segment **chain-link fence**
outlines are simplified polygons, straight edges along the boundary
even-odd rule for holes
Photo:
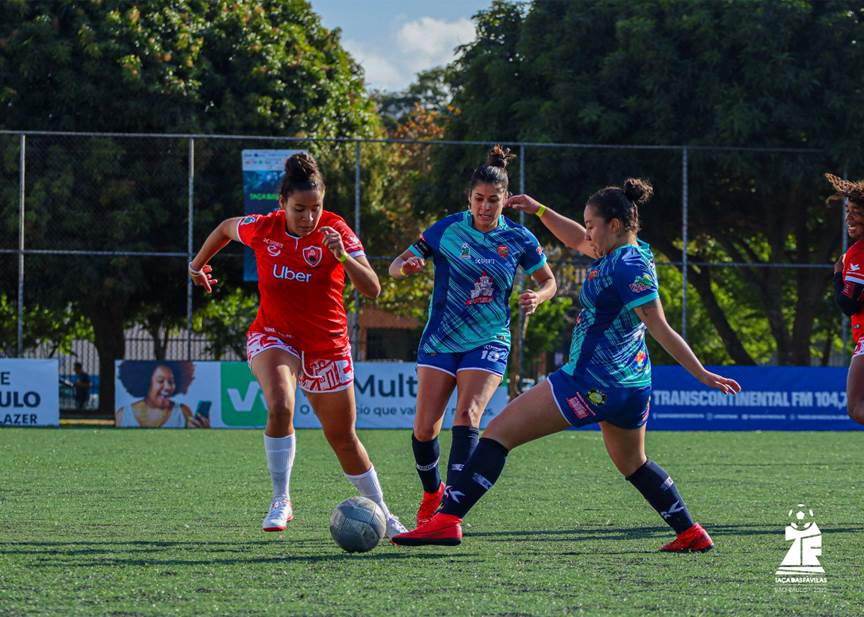
[[[428,223],[467,206],[465,192],[471,169],[482,162],[491,142],[330,139],[239,136],[93,134],[0,131],[0,224],[0,308],[3,312],[2,355],[24,357],[59,357],[63,375],[79,360],[90,374],[103,374],[107,363],[119,358],[242,359],[243,333],[255,311],[254,284],[243,283],[243,247],[231,244],[212,261],[224,283],[210,298],[192,288],[185,267],[212,228],[225,217],[243,215],[242,149],[307,149],[315,154],[327,180],[326,207],[342,215],[358,232],[385,289],[375,301],[347,295],[353,346],[360,359],[412,359],[423,324],[432,275],[408,283],[389,280],[386,267]],[[831,263],[845,247],[841,213],[821,205],[829,189],[820,178],[826,169],[845,174],[843,166],[817,150],[520,143],[507,144],[518,157],[509,168],[512,192],[526,192],[579,221],[586,198],[592,191],[630,176],[649,177],[655,184],[655,198],[642,213],[643,237],[654,246],[668,319],[709,362],[805,364],[841,364],[847,344],[847,326],[830,302]],[[526,222],[546,246],[563,297],[572,302],[544,323],[561,331],[533,339],[520,318],[514,329],[525,375],[541,373],[564,360],[572,315],[587,260],[563,247],[535,219]]]

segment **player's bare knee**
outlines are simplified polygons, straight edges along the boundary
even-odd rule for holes
[[[473,408],[461,409],[457,409],[455,413],[453,422],[454,426],[468,426],[479,427],[482,412]]]
[[[853,406],[849,406],[847,410],[849,417],[854,421],[860,424],[864,424],[864,402],[860,402]]]
[[[436,431],[434,425],[422,426],[415,425],[413,431],[416,439],[421,442],[430,441],[434,439],[438,436],[438,431]]]

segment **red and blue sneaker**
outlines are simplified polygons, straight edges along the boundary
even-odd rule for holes
[[[713,548],[714,544],[710,536],[698,523],[694,523],[691,527],[677,535],[676,539],[662,546],[659,550],[667,552],[704,552]]]
[[[462,538],[461,518],[457,516],[439,512],[434,514],[428,522],[411,531],[393,536],[391,540],[394,544],[408,546],[435,545],[451,546],[460,545]]]
[[[432,492],[424,492],[416,517],[416,521],[417,527],[423,526],[429,521],[440,506],[444,495],[445,486],[442,481],[436,491]]]

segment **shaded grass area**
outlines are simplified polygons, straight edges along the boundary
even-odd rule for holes
[[[264,534],[258,525],[269,504],[269,489],[260,431],[142,431],[68,429],[0,429],[0,614],[5,615],[431,615],[860,615],[863,545],[860,435],[852,433],[649,433],[649,454],[673,475],[693,514],[713,535],[718,548],[704,555],[665,555],[656,549],[673,536],[659,517],[612,467],[597,433],[564,433],[513,451],[499,483],[466,519],[465,540],[460,547],[399,548],[386,544],[364,555],[345,554],[329,539],[328,517],[335,504],[353,494],[319,431],[298,431],[298,457],[291,485],[296,517],[285,534]],[[783,536],[787,510],[799,502],[812,507],[823,534],[823,556],[828,584],[790,591],[775,583],[774,572],[789,547]],[[408,524],[412,521],[420,490],[410,453],[410,431],[367,431],[360,434],[375,463],[391,508]],[[442,436],[442,452],[448,451],[449,435]]]

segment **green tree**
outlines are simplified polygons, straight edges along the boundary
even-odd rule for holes
[[[693,146],[689,158],[689,280],[728,358],[740,364],[773,361],[783,364],[810,364],[813,356],[812,339],[827,337],[837,312],[824,313],[831,263],[839,251],[839,213],[822,205],[829,188],[820,177],[823,170],[860,169],[864,159],[854,128],[864,122],[864,93],[857,81],[864,70],[864,8],[853,0],[779,0],[773,3],[756,0],[626,0],[516,3],[496,0],[476,17],[478,38],[465,48],[450,71],[454,106],[462,112],[448,122],[448,138],[573,143],[675,145]],[[681,262],[682,159],[677,150],[528,149],[525,162],[528,191],[569,215],[581,219],[582,206],[592,191],[630,176],[649,177],[657,192],[643,213],[644,235],[661,257]],[[428,204],[453,187],[453,168],[468,167],[476,154],[469,147],[436,160],[437,191],[427,193]],[[700,146],[814,148],[816,153],[777,153],[699,150]],[[773,343],[770,348],[749,338],[753,318],[762,320]],[[699,261],[746,262],[744,270],[701,267]],[[762,267],[767,261],[789,265],[788,269]]]
[[[361,71],[340,45],[339,33],[325,29],[307,1],[300,0],[161,0],[139,4],[118,0],[82,3],[12,0],[0,4],[0,127],[7,129],[76,130],[155,133],[192,132],[332,137],[381,135],[381,127],[373,102],[364,94]],[[27,143],[27,247],[113,251],[186,251],[188,144],[185,140],[31,137]],[[183,323],[185,314],[185,258],[146,258],[107,255],[98,257],[27,257],[27,273],[40,281],[27,301],[61,308],[70,303],[91,321],[99,354],[102,412],[109,412],[113,404],[113,361],[124,356],[124,326],[139,320],[157,334]],[[217,220],[240,213],[239,143],[212,141],[197,144],[195,240],[199,243]],[[345,214],[353,201],[353,152],[335,147],[322,158],[328,181],[328,207]],[[17,185],[2,186],[4,233],[16,233]],[[14,154],[4,153],[5,174],[17,170],[17,142]],[[240,281],[238,258],[224,260],[232,280]],[[367,198],[376,198],[374,182]]]

